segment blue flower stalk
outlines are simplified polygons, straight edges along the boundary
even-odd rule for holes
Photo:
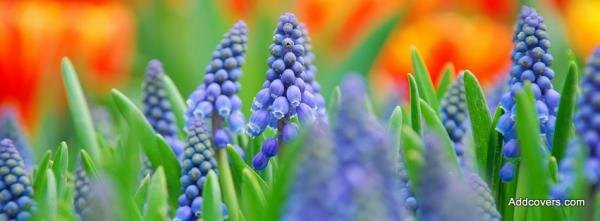
[[[519,155],[519,144],[517,140],[515,120],[516,112],[515,97],[523,88],[526,82],[530,82],[535,101],[535,110],[537,114],[540,125],[540,136],[543,136],[546,145],[550,150],[555,126],[556,116],[560,95],[553,89],[552,80],[554,77],[554,72],[550,67],[554,57],[549,53],[550,43],[543,19],[534,9],[524,6],[518,19],[513,40],[514,47],[511,55],[512,65],[511,74],[509,82],[510,90],[501,99],[501,106],[505,112],[501,117],[496,127],[499,132],[503,134],[504,145],[502,149],[502,155],[509,160],[500,170],[500,177],[503,182],[511,181],[514,177],[515,171],[514,160],[518,159]]]
[[[17,149],[23,160],[26,168],[31,169],[33,166],[33,159],[28,141],[25,136],[19,122],[17,113],[16,109],[9,107],[5,107],[0,110],[0,139],[8,138],[13,141],[13,143]]]
[[[269,48],[271,55],[268,59],[269,69],[266,73],[266,80],[262,88],[257,94],[253,101],[252,112],[247,128],[247,133],[252,137],[256,137],[263,133],[266,128],[270,127],[277,130],[277,136],[267,139],[263,144],[261,151],[253,157],[253,165],[255,169],[263,169],[267,166],[269,158],[274,157],[284,142],[296,136],[298,128],[290,119],[297,116],[301,123],[306,124],[315,120],[316,116],[315,112],[318,108],[314,93],[314,85],[309,89],[307,82],[311,79],[305,70],[305,55],[306,51],[304,46],[306,39],[301,27],[294,15],[289,12],[280,17],[280,21],[274,32],[273,42]]]
[[[90,180],[80,162],[75,172],[75,192],[73,204],[75,210],[77,214],[81,220],[89,220],[91,217],[91,209],[89,204],[91,195],[91,187]]]
[[[300,76],[305,82],[305,89],[312,93],[314,97],[314,101],[316,106],[315,112],[317,117],[323,122],[327,122],[327,118],[326,105],[324,97],[320,93],[321,86],[316,80],[317,68],[314,63],[315,63],[316,57],[312,50],[312,45],[311,40],[309,36],[308,30],[304,24],[300,24],[299,28],[304,36],[303,45],[305,51],[304,56],[304,74]]]
[[[172,109],[171,103],[168,98],[167,93],[164,87],[164,78],[165,74],[161,63],[157,60],[151,60],[147,67],[145,79],[143,85],[143,109],[146,118],[155,131],[164,137],[166,141],[172,149],[176,156],[180,156],[183,150],[183,145],[177,137],[177,128],[175,116]]]
[[[401,220],[401,213],[399,209],[402,204],[398,190],[400,186],[400,178],[397,173],[398,166],[397,164],[398,154],[392,146],[385,127],[379,124],[365,104],[367,99],[366,88],[362,79],[356,75],[350,75],[340,84],[341,92],[340,105],[334,129],[335,153],[339,161],[338,173],[342,182],[339,186],[343,195],[343,201],[347,204],[342,206],[350,213],[349,216],[359,220]]]
[[[418,199],[419,207],[418,212],[419,220],[427,221],[454,220],[476,221],[487,220],[496,220],[494,219],[486,219],[486,216],[479,216],[480,211],[476,212],[477,204],[482,202],[474,201],[472,190],[460,175],[458,171],[450,172],[448,170],[449,165],[444,155],[439,137],[432,133],[428,132],[424,135],[425,149],[425,162],[421,172],[421,177],[419,183],[420,189]]]
[[[281,220],[290,221],[313,220],[322,220],[337,221],[348,220],[341,200],[340,181],[339,176],[337,176],[338,165],[334,153],[332,142],[327,126],[317,123],[308,127],[306,136],[310,138],[303,144],[298,165],[296,171],[295,179],[286,207],[287,211]]]
[[[247,46],[247,35],[248,31],[244,22],[239,21],[227,32],[213,53],[211,62],[205,69],[204,81],[190,96],[187,102],[189,107],[186,113],[187,121],[185,126],[190,127],[196,119],[203,119],[208,125],[212,132],[214,147],[218,150],[223,149],[232,142],[232,135],[241,133],[244,129],[245,123],[245,119],[241,109],[242,103],[237,94],[240,90],[240,85],[239,81],[242,75],[241,67],[245,62],[245,54]]]
[[[441,103],[440,110],[441,119],[448,134],[454,144],[455,151],[458,157],[461,158],[464,152],[463,143],[463,138],[466,133],[468,124],[467,119],[468,115],[467,110],[466,98],[464,86],[464,80],[463,73],[460,73],[455,80],[444,96]]]
[[[491,191],[486,182],[482,180],[480,176],[476,173],[471,173],[466,176],[466,181],[468,182],[468,186],[472,193],[471,197],[473,197],[476,206],[475,207],[476,217],[479,217],[481,221],[501,221],[501,214],[497,211],[496,206],[495,200]]]
[[[188,136],[186,140],[186,144],[181,161],[181,174],[180,181],[182,194],[178,199],[179,206],[176,211],[174,220],[181,221],[185,221],[198,220],[202,215],[202,191],[206,177],[211,170],[216,173],[218,170],[214,151],[211,147],[211,143],[209,133],[204,124],[202,119],[195,119],[195,122],[191,123],[188,128]],[[224,205],[224,213],[226,213]]]
[[[4,139],[0,141],[0,220],[29,220],[35,210],[36,204],[33,199],[33,190],[22,159],[13,142],[9,139]]]

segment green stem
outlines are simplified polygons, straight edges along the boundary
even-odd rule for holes
[[[220,186],[221,186],[223,199],[229,211],[230,211],[228,221],[239,221],[239,214],[234,211],[239,211],[239,206],[238,202],[231,172],[229,165],[227,153],[225,147],[220,149],[216,149],[216,155],[219,172],[218,175]],[[222,122],[216,111],[213,111],[212,116],[212,123],[213,147],[217,148],[216,147],[214,142],[214,138],[215,132],[223,127]]]

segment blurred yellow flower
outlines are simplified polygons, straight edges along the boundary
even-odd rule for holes
[[[565,11],[565,18],[567,25],[567,31],[573,47],[576,53],[581,57],[586,57],[591,54],[594,48],[600,45],[600,30],[598,29],[600,26],[600,1],[595,1],[575,0],[568,2]]]

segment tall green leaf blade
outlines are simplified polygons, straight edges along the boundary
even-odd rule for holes
[[[147,197],[146,204],[143,215],[143,220],[154,221],[158,221],[167,220],[167,210],[168,206],[167,201],[168,198],[167,193],[167,186],[165,178],[163,167],[159,167],[154,173],[152,180],[148,188],[148,193]]]
[[[177,199],[179,192],[180,182],[179,184],[180,170],[180,165],[175,155],[169,146],[160,135],[156,134],[151,126],[146,120],[141,111],[124,95],[117,90],[113,90],[112,95],[113,100],[122,116],[127,122],[130,128],[136,128],[131,131],[131,136],[138,138],[137,142],[142,146],[145,153],[154,168],[158,168],[160,165],[164,167],[167,179],[169,194],[169,202],[172,207],[177,207]]]
[[[436,93],[438,101],[442,100],[451,83],[452,83],[452,76],[454,73],[454,69],[453,65],[450,63],[446,65],[438,81],[437,85],[437,89]]]
[[[439,105],[434,87],[428,70],[422,58],[414,45],[411,49],[411,54],[413,70],[415,75],[416,81],[421,98],[425,100],[434,110],[439,110]]]
[[[421,113],[419,101],[419,97],[420,97],[416,82],[413,76],[409,74],[408,77],[409,81],[410,93],[410,107],[411,121],[412,127],[415,132],[419,134],[421,133],[421,117],[420,115]]]
[[[450,170],[458,171],[459,167],[457,158],[456,153],[454,149],[453,144],[450,138],[436,111],[429,106],[425,101],[421,99],[420,104],[423,118],[428,127],[439,136],[440,140],[441,139],[445,154],[450,166],[451,166]]]
[[[216,155],[219,172],[218,175],[220,186],[223,191],[223,195],[224,201],[227,206],[228,210],[235,211],[239,211],[239,205],[234,184],[233,181],[232,174],[231,170],[229,166],[229,160],[227,156],[226,150],[221,149],[216,151]],[[229,215],[228,221],[237,221],[241,218],[238,217],[239,213],[233,212]]]
[[[328,77],[319,79],[323,86],[323,90],[324,94],[330,94],[335,85],[340,81],[345,73],[353,71],[363,75],[368,75],[386,41],[394,29],[402,18],[402,14],[400,13],[389,18],[373,30],[370,33],[364,40],[355,47],[339,66],[331,74],[323,75]],[[320,77],[321,75],[316,76]]]
[[[58,194],[62,194],[62,192],[67,181],[67,176],[69,160],[68,155],[68,148],[66,143],[65,142],[61,142],[60,146],[58,148],[53,160],[52,167],[56,180],[56,185],[58,189],[57,190]]]
[[[245,215],[246,213],[246,220],[251,221],[258,221],[262,220],[266,211],[266,205],[267,203],[264,191],[260,184],[259,177],[249,168],[243,168],[242,185],[242,210]]]
[[[174,83],[168,75],[164,75],[164,86],[169,100],[171,104],[172,110],[175,116],[178,130],[180,137],[183,137],[185,134],[183,130],[185,123],[185,113],[187,106],[183,98]]]
[[[572,60],[569,64],[569,68],[563,88],[562,92],[556,120],[556,124],[553,141],[552,153],[558,162],[563,158],[573,127],[572,124],[573,113],[575,109],[576,98],[578,79],[577,81],[578,72],[577,65]]]
[[[95,165],[93,161],[87,152],[88,151],[86,151],[82,149],[80,152],[81,160],[83,166],[85,170],[89,177],[97,177],[97,170]]]
[[[488,156],[490,135],[495,131],[495,125],[491,125],[491,116],[487,104],[483,90],[481,88],[479,83],[474,75],[469,71],[464,71],[464,84],[470,123],[473,136],[476,157],[479,168],[484,169],[486,168]]]
[[[43,184],[43,188],[33,196],[35,200],[38,204],[38,211],[35,215],[34,220],[56,220],[57,214],[57,208],[58,196],[57,191],[56,180],[53,171],[50,169],[46,169],[45,174],[45,180]]]
[[[146,175],[140,182],[140,184],[136,190],[133,197],[135,202],[137,206],[140,211],[143,211],[144,206],[148,192],[151,177],[149,176],[151,175]]]
[[[33,177],[33,185],[34,192],[38,193],[42,191],[46,182],[46,178],[47,174],[46,172],[49,167],[50,159],[52,154],[52,150],[48,150],[42,159],[42,161],[38,164],[39,166],[37,167]]]
[[[62,75],[66,92],[68,98],[68,102],[72,120],[74,125],[74,131],[80,144],[81,144],[83,148],[87,149],[94,159],[98,158],[99,150],[98,145],[96,141],[95,132],[86,99],[73,66],[68,58],[63,58],[62,63]]]
[[[202,214],[203,220],[212,221],[219,221],[223,220],[221,208],[222,201],[221,200],[221,191],[219,188],[218,178],[216,174],[211,170],[208,174],[205,182],[203,188],[203,194],[202,192],[203,199]]]
[[[388,132],[392,135],[396,145],[397,150],[395,150],[399,153],[400,152],[401,136],[402,129],[403,123],[402,124],[403,117],[402,110],[400,106],[396,106],[393,111],[389,119],[387,127]]]

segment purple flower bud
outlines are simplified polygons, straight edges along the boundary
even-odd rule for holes
[[[500,170],[499,175],[501,180],[505,182],[510,181],[514,178],[515,168],[513,163],[509,162],[507,163],[505,163]]]
[[[293,71],[289,69],[287,69],[282,73],[281,77],[281,81],[287,85],[293,84],[296,78]]]
[[[207,101],[204,101],[200,103],[194,111],[193,114],[194,116],[201,119],[204,118],[210,117],[213,109],[213,107],[211,103]]]
[[[184,206],[178,208],[175,215],[175,219],[173,220],[183,221],[187,221],[192,219],[192,213],[190,207],[186,206]]]
[[[298,133],[298,128],[295,123],[292,123],[285,125],[283,129],[283,138],[284,142],[288,142],[297,137]]]
[[[250,121],[248,125],[248,129],[247,131],[250,136],[255,137],[262,133],[266,127],[269,122],[269,112],[265,110],[260,110],[253,112],[250,118]]]
[[[225,129],[217,129],[214,135],[214,142],[217,149],[222,149],[226,147],[230,142],[230,137],[228,133]]]
[[[261,152],[267,157],[272,157],[276,155],[278,151],[278,143],[277,138],[273,138],[275,137],[267,139],[263,142]]]
[[[282,95],[285,89],[281,81],[282,80],[276,79],[270,83],[269,90],[271,94],[272,97],[275,98]]]
[[[244,130],[245,122],[245,118],[242,112],[240,111],[235,111],[229,116],[228,121],[228,125],[231,131],[232,131],[235,133],[240,133]]]
[[[311,107],[314,108],[316,107],[313,94],[307,90],[305,90],[302,95],[302,103],[306,104]]]
[[[207,88],[207,93],[206,93],[208,100],[212,100],[217,99],[215,98],[221,94],[221,90],[220,86],[216,83],[211,83]]]
[[[259,152],[253,159],[253,167],[258,170],[262,170],[263,169],[267,166],[268,160],[268,158],[261,152]]]
[[[274,118],[276,119],[280,119],[282,118],[288,113],[289,109],[289,104],[286,98],[282,96],[280,96],[275,99],[272,105],[272,109],[271,112]]]
[[[290,104],[292,107],[296,107],[300,104],[301,100],[301,94],[300,90],[297,86],[293,85],[289,87],[288,88],[286,94],[287,98],[290,103]]]
[[[314,121],[315,119],[315,115],[314,111],[311,107],[304,103],[302,103],[296,108],[296,112],[301,123],[304,125],[308,124]]]
[[[234,95],[230,97],[231,105],[232,105],[232,109],[233,111],[240,110],[242,105],[242,101],[241,100],[237,95]]]
[[[261,109],[269,105],[270,105],[271,99],[271,97],[270,92],[268,88],[265,88],[258,92],[258,93],[255,98],[253,105],[259,109]]]
[[[221,117],[226,118],[230,115],[232,107],[232,105],[230,100],[227,96],[223,95],[220,95],[217,99],[215,103],[215,105],[216,109]]]
[[[513,139],[506,143],[503,149],[502,150],[503,155],[510,158],[519,156],[519,146],[516,140]]]
[[[237,91],[237,86],[232,81],[228,80],[226,80],[222,85],[222,91],[224,95],[230,96],[234,95]]]

